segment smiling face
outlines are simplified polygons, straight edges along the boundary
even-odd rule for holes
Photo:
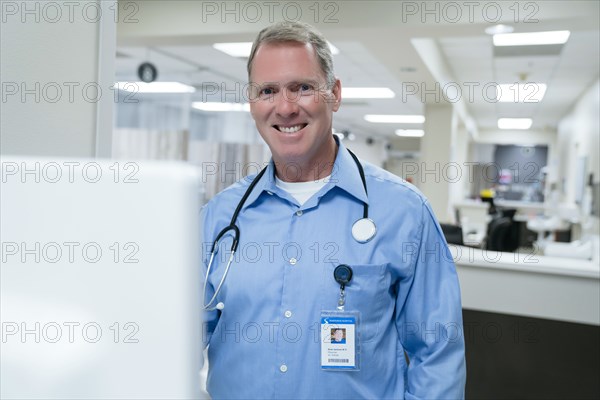
[[[288,181],[306,181],[324,177],[330,174],[337,148],[332,133],[332,113],[338,110],[341,98],[341,85],[338,79],[332,88],[327,88],[325,78],[312,45],[294,42],[268,43],[259,46],[252,64],[250,98],[250,109],[258,130],[270,148],[279,178]],[[287,177],[283,172],[293,170]]]

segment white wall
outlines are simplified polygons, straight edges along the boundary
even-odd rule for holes
[[[558,144],[560,151],[559,180],[564,184],[564,202],[574,202],[576,198],[576,176],[582,174],[578,169],[578,158],[587,156],[587,167],[586,176],[593,172],[595,184],[600,181],[600,143],[599,139],[600,131],[598,111],[600,107],[600,81],[597,80],[581,97],[570,112],[560,122],[558,128]]]
[[[383,167],[383,163],[386,161],[387,157],[386,142],[380,140],[376,140],[370,145],[366,143],[366,139],[362,137],[352,141],[344,140],[344,145],[356,154],[359,159],[366,161],[379,167]]]
[[[110,88],[114,79],[114,62],[116,47],[116,28],[114,12],[108,8],[116,2],[99,0],[80,2],[2,2],[1,46],[2,96],[2,107],[0,115],[1,154],[22,155],[82,156],[109,155],[112,119],[113,93]],[[98,96],[97,87],[101,88],[102,94]],[[99,8],[102,18],[97,18]]]

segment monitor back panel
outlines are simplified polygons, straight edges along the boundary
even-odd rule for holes
[[[2,158],[0,227],[2,247],[0,319],[2,323],[1,366],[1,398],[83,399],[87,398],[120,399],[197,398],[199,394],[198,372],[200,368],[200,293],[198,225],[198,203],[199,175],[192,167],[179,163],[145,162],[141,163],[91,160],[62,160]]]

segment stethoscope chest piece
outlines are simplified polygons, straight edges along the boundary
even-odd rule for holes
[[[355,240],[360,243],[366,243],[370,241],[374,237],[376,233],[376,226],[374,222],[369,218],[361,218],[354,223],[352,227],[352,235]]]

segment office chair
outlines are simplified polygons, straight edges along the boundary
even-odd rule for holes
[[[461,227],[456,225],[447,224],[441,223],[440,225],[442,229],[444,235],[448,244],[464,245],[463,238],[463,232]]]
[[[513,252],[519,247],[519,240],[517,232],[517,225],[508,217],[503,216],[495,218],[489,225],[485,249],[490,250],[506,252]]]

